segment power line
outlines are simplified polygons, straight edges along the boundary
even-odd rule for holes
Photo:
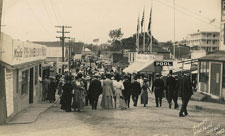
[[[28,7],[31,11],[34,16],[34,17],[37,21],[43,30],[44,30],[48,33],[51,34],[45,27],[41,22],[34,12],[27,0],[25,0],[26,3]]]
[[[194,11],[184,7],[184,6],[181,5],[176,3],[175,6],[181,9],[182,10],[184,10],[194,15],[200,17],[198,18],[203,18],[208,21],[213,20],[211,18],[203,16],[194,12]],[[215,23],[220,24],[219,22],[215,22]],[[171,0],[166,0],[169,1]]]
[[[56,11],[58,10],[58,12],[57,16],[58,14],[59,19],[60,19],[62,24],[64,24],[64,21],[60,13],[60,11],[57,7],[55,2],[54,1],[56,0],[51,0],[54,8],[55,8]],[[56,13],[57,13],[57,12],[56,12]]]
[[[49,18],[51,18],[51,17],[48,11],[44,2],[45,0],[41,2],[42,5],[49,19],[50,20],[51,20],[50,22],[51,22],[52,25],[56,24],[52,22],[53,21]]]
[[[196,17],[197,16],[193,16],[179,9],[174,8],[176,9],[176,10],[182,13],[187,15],[188,16],[192,17],[199,21],[209,25],[213,26],[218,29],[219,28],[221,27],[217,26],[216,26],[212,24],[209,24],[209,22],[206,22],[206,21]],[[173,9],[174,7],[170,5],[168,5],[168,4],[163,2],[159,0],[156,2],[158,2],[163,5],[165,6]]]
[[[55,10],[53,6],[52,0],[48,0],[50,1],[50,5],[55,17],[58,24],[59,24],[59,20]]]

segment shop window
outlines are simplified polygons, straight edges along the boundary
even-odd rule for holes
[[[28,70],[24,71],[22,73],[22,87],[21,94],[27,94],[28,90]]]
[[[35,85],[37,85],[38,81],[38,75],[39,77],[38,70],[38,66],[35,66]]]
[[[207,83],[209,79],[209,62],[200,62],[199,68],[200,68],[199,82],[203,82]]]

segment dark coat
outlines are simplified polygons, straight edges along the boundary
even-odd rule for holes
[[[131,93],[132,93],[131,82],[130,80],[126,80],[123,82],[124,88],[124,90],[122,90],[122,93],[124,97],[130,97]]]
[[[63,87],[62,86],[63,91],[60,103],[61,103],[62,107],[62,109],[69,111],[71,110],[71,106],[72,96],[72,92],[73,88],[71,83],[65,83]]]
[[[192,90],[191,83],[190,79],[186,76],[182,76],[178,78],[178,85],[177,83],[178,87],[178,93],[180,97],[185,98],[190,98],[193,93]]]
[[[101,94],[103,89],[102,90],[101,82],[97,79],[95,79],[91,81],[89,88],[89,92],[90,98],[95,98],[99,96]]]
[[[57,86],[55,81],[53,80],[52,80],[49,85],[48,96],[48,100],[51,101],[55,101],[56,100],[55,97],[56,90]]]
[[[131,84],[132,90],[132,95],[136,96],[134,95],[140,95],[141,91],[141,86],[139,82],[135,81]]]
[[[157,79],[153,82],[152,89],[152,90],[155,94],[156,95],[162,97],[164,97],[164,92],[163,94],[164,87],[164,83],[163,79],[159,79],[161,78]]]

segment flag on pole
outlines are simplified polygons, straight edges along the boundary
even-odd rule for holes
[[[152,13],[152,9],[151,7],[149,21],[148,28],[148,32],[147,33],[149,37],[149,51],[152,52],[152,49],[153,37],[151,33],[151,25]]]
[[[215,18],[211,20],[210,20],[209,24],[213,23],[217,20]]]
[[[139,52],[139,30],[140,26],[139,21],[140,23],[139,19],[139,15],[138,17],[137,23],[137,27],[136,40],[136,51]]]
[[[152,16],[151,18],[152,14],[152,9],[151,7],[149,20],[148,29],[148,33],[147,33],[150,38],[151,35],[151,20]]]
[[[144,20],[144,14],[145,10],[143,10],[143,14],[141,22],[141,33],[143,33]]]
[[[95,43],[98,43],[99,41],[98,37],[97,39],[93,39],[94,44]]]

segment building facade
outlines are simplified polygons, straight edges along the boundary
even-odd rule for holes
[[[186,41],[187,42],[187,46],[191,47],[192,50],[204,50],[208,52],[211,52],[219,49],[219,45],[220,33],[218,32],[208,32],[201,31],[191,34],[189,34]]]
[[[42,65],[46,58],[46,46],[27,42],[24,42],[12,39],[9,35],[2,33],[1,36],[1,49],[3,52],[0,56],[0,62],[3,67],[4,73],[5,85],[6,107],[6,120],[9,120],[17,114],[33,103],[38,103],[41,99],[42,89],[39,80],[42,76]]]

